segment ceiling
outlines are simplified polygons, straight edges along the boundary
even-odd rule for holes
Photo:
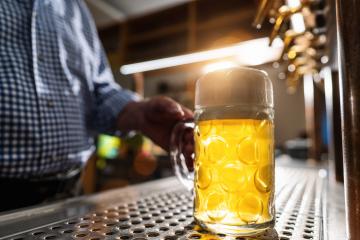
[[[189,0],[136,0],[105,0],[103,1],[114,7],[122,11],[128,16],[134,16],[143,15],[147,13],[156,11],[178,5],[187,2],[191,1]]]
[[[85,0],[89,8],[92,13],[95,20],[96,24],[99,28],[108,26],[116,23],[125,21],[127,18],[131,18],[136,17],[168,8],[187,2],[191,1],[193,0]]]

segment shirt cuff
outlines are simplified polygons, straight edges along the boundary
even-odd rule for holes
[[[117,119],[119,114],[128,103],[134,101],[140,101],[141,97],[135,93],[128,90],[122,89],[112,89],[107,93],[107,97],[98,108],[97,115],[97,128],[100,132],[112,135],[116,135],[117,131],[116,127],[117,123]]]

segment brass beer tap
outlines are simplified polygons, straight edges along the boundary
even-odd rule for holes
[[[285,32],[285,36],[283,41],[284,47],[281,55],[282,57],[285,56],[286,53],[289,52],[289,49],[295,38],[299,36],[300,35],[302,34],[300,33],[298,33],[290,29],[291,30],[289,30]]]
[[[302,9],[308,4],[303,4],[297,7],[291,8],[289,6],[285,5],[281,6],[278,10],[278,15],[275,21],[275,23],[273,29],[269,38],[269,45],[271,45],[274,40],[279,34],[281,28],[286,21],[293,15],[302,11]]]
[[[327,40],[326,35],[327,12],[325,0],[301,0],[292,2],[289,0],[286,5],[284,0],[260,0],[258,11],[253,24],[259,28],[267,15],[274,24],[273,29],[269,37],[269,45],[271,45],[276,37],[280,36],[283,40],[284,47],[279,61],[287,65],[287,74],[286,72],[288,90],[293,93],[297,88],[302,78],[305,74],[311,74],[317,77],[324,63],[326,65],[326,52],[325,48]],[[300,17],[300,13],[302,16],[302,22]]]
[[[263,23],[265,18],[273,6],[275,1],[276,0],[260,0],[260,3],[258,8],[257,13],[253,22],[253,26],[257,27],[255,28],[260,28],[262,24]]]

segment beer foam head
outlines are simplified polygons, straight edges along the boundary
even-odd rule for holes
[[[227,106],[244,105],[260,107],[268,107],[273,108],[273,89],[271,81],[266,72],[255,69],[243,67],[235,67],[211,72],[198,79],[196,83],[195,96],[195,109],[206,107],[214,107]]]

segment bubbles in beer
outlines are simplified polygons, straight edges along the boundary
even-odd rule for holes
[[[263,204],[261,199],[254,193],[249,193],[239,201],[238,206],[238,214],[239,216],[244,222],[249,223],[256,223],[261,216],[263,211]]]

